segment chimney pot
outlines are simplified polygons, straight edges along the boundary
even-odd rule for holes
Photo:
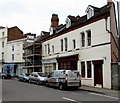
[[[58,27],[59,21],[58,15],[56,14],[52,14],[51,23],[51,27],[55,28]]]

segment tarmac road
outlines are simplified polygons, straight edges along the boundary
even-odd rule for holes
[[[9,101],[8,103],[12,103],[14,102],[12,101],[18,101],[22,103],[24,102],[22,101],[32,101],[34,103],[36,101],[42,101],[41,103],[49,101],[51,101],[51,103],[53,103],[53,101],[57,103],[60,101],[62,101],[59,103],[67,103],[65,102],[72,103],[84,103],[89,102],[93,103],[94,100],[95,102],[95,103],[99,101],[99,102],[104,103],[102,102],[118,103],[118,99],[119,98],[110,96],[100,93],[91,92],[86,90],[86,91],[81,89],[77,90],[62,90],[64,91],[59,90],[56,88],[51,87],[47,87],[43,85],[29,84],[30,83],[19,82],[18,80],[14,79],[5,79],[3,80],[2,81],[2,101]]]

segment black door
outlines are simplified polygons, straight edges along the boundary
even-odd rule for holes
[[[103,88],[103,81],[102,68],[102,64],[94,64],[94,86],[96,86],[96,84],[101,84]]]

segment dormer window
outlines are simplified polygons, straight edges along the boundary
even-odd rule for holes
[[[94,8],[93,7],[89,5],[86,11],[87,15],[87,19],[89,19],[94,16]]]
[[[50,31],[50,35],[54,34],[53,33],[53,28],[51,26],[49,30]]]
[[[65,20],[66,24],[66,28],[69,28],[71,25],[71,21],[67,16],[66,22]]]

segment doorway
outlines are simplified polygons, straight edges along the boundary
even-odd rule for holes
[[[93,62],[94,66],[94,86],[99,86],[100,85],[103,89],[103,75],[102,66],[103,62],[99,62],[97,61],[98,62]]]

